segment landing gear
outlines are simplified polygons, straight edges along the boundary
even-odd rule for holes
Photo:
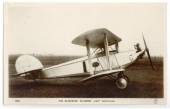
[[[123,72],[120,72],[117,77],[115,81],[116,86],[120,89],[124,89],[127,88],[128,82],[129,82],[129,78],[125,75],[124,74]]]

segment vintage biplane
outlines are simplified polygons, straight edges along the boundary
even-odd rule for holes
[[[77,82],[83,82],[83,83],[103,77],[108,77],[114,80],[115,83],[117,87],[121,89],[125,89],[127,86],[129,79],[125,74],[125,69],[143,56],[146,51],[152,67],[153,69],[153,67],[150,55],[144,37],[143,38],[145,49],[141,49],[139,45],[140,44],[136,44],[134,50],[121,52],[119,50],[118,45],[121,40],[122,39],[108,30],[104,28],[99,28],[101,29],[97,29],[89,31],[88,31],[80,35],[73,40],[72,43],[75,44],[86,47],[87,51],[87,56],[60,64],[45,68],[43,66],[39,60],[33,56],[27,55],[23,55],[17,58],[15,65],[17,73],[15,76],[19,77],[23,77],[26,79],[32,80],[47,79],[54,78],[52,79],[65,78],[77,78]]]

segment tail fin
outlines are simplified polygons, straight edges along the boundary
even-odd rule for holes
[[[15,67],[18,75],[28,72],[36,70],[41,70],[43,67],[42,63],[36,58],[33,56],[27,55],[23,55],[19,57],[18,57],[15,64]]]

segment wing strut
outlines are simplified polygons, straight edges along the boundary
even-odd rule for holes
[[[104,43],[105,51],[107,62],[108,69],[111,70],[110,62],[109,55],[108,42],[108,38],[107,40],[106,34],[104,34],[105,36]]]
[[[93,74],[92,68],[91,59],[90,49],[89,40],[87,38],[86,43],[87,52],[88,60],[89,70],[90,74]]]

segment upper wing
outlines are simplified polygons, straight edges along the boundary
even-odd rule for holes
[[[109,46],[121,41],[121,37],[120,39],[119,37],[108,30],[104,28],[100,28],[102,29],[97,29],[89,31],[86,32],[80,35],[73,40],[72,43],[75,44],[83,46],[86,46],[86,41],[88,40],[89,42],[89,46],[93,48],[103,47],[104,45],[104,40],[105,36],[106,36],[108,40],[108,44]]]
[[[80,81],[84,82],[89,80],[96,79],[96,78],[109,75],[121,72],[122,71],[124,71],[124,69],[118,69],[114,70],[110,70],[99,73],[96,74],[86,78]]]

